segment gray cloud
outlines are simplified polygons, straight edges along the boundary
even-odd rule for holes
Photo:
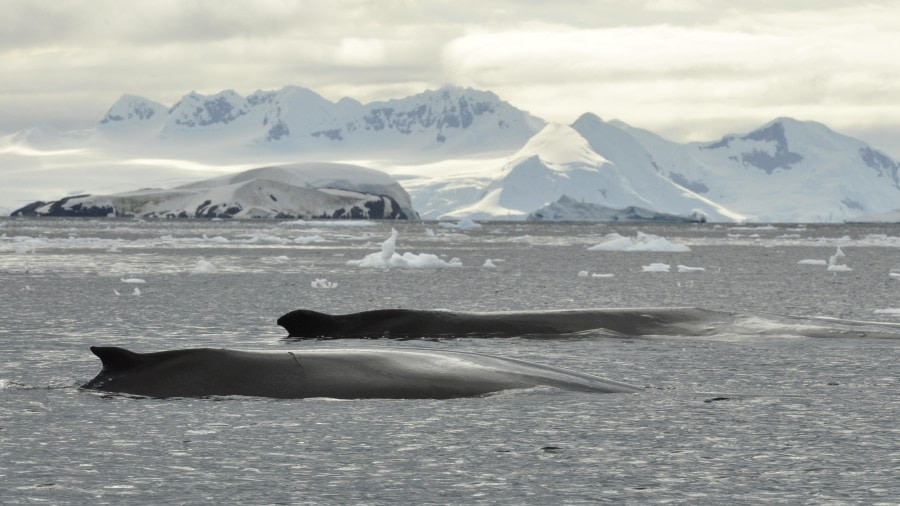
[[[666,133],[678,139],[713,138],[732,129],[751,128],[778,115],[823,121],[839,130],[864,134],[879,146],[900,157],[900,143],[894,133],[900,130],[900,63],[886,48],[897,47],[900,37],[892,24],[900,17],[900,5],[886,1],[853,6],[835,0],[778,2],[754,0],[738,4],[716,0],[576,1],[364,0],[312,1],[266,0],[245,1],[161,0],[26,1],[8,0],[0,4],[0,60],[5,76],[0,82],[0,134],[48,122],[66,128],[91,126],[122,93],[135,93],[170,105],[190,90],[211,93],[230,88],[242,93],[294,84],[310,87],[333,101],[347,95],[362,101],[391,98],[451,83],[493,90],[515,105],[552,120],[571,121],[585,110]]]

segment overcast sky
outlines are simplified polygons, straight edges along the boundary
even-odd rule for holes
[[[354,1],[102,0],[1,0],[0,13],[0,134],[46,123],[61,128],[91,127],[122,93],[133,93],[170,105],[191,90],[211,94],[229,88],[246,95],[258,89],[271,90],[290,84],[308,87],[333,101],[347,95],[363,102],[396,98],[449,84],[491,90],[514,105],[549,120],[570,123],[584,111],[648,128],[675,140],[709,140],[730,132],[747,131],[780,115],[819,121],[900,157],[900,1],[853,2],[825,0],[742,1],[672,0],[621,1],[403,0]]]

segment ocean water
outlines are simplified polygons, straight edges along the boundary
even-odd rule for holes
[[[896,504],[900,499],[900,338],[874,338],[863,329],[900,327],[900,263],[900,226],[762,226],[484,223],[480,228],[448,228],[432,223],[2,219],[0,229],[0,503],[235,503],[376,504],[723,503]],[[77,389],[101,369],[90,345],[116,345],[142,352],[194,347],[282,350],[317,348],[414,346],[427,349],[472,351],[554,365],[645,387],[641,393],[602,395],[542,388],[451,400],[277,400],[257,398],[147,399],[103,395]],[[775,314],[874,322],[838,338],[805,338],[791,332],[691,337],[532,339],[428,339],[405,341],[286,340],[274,320],[297,307],[337,313],[389,307],[488,311],[650,306],[690,306],[752,314]],[[397,250],[461,259],[463,267],[446,269],[363,269],[346,265],[379,249],[393,226],[399,231]],[[689,252],[587,251],[611,232],[633,237],[639,230],[691,247]],[[804,259],[828,260],[840,247],[845,256],[835,260],[853,270],[830,273],[825,266],[797,264]],[[651,263],[669,263],[672,272],[642,272]],[[705,268],[699,272],[677,273],[677,265]],[[331,288],[312,287],[318,278],[337,285]],[[488,258],[497,268],[482,268]]]

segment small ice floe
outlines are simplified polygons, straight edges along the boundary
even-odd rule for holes
[[[600,273],[591,273],[587,270],[583,270],[578,273],[579,278],[580,277],[603,278],[609,278],[614,277],[614,274]]]
[[[284,255],[279,255],[281,256],[277,256],[273,257],[274,260],[285,261],[290,260],[290,258],[288,256]]]
[[[830,257],[828,261],[828,265],[836,265],[838,260],[841,258],[847,257],[846,256],[839,245],[836,250],[835,254]]]
[[[17,254],[24,254],[33,253],[36,249],[24,244],[13,244],[12,247],[13,252]]]
[[[889,272],[889,278],[897,280],[900,280],[900,272],[895,272],[891,271],[893,272]]]
[[[134,287],[134,289],[132,293],[133,296],[139,296],[141,295],[141,291],[138,287]]]
[[[143,279],[137,278],[120,278],[120,282],[124,283],[137,284],[143,284],[147,282]]]
[[[33,291],[33,288],[26,284],[24,288],[24,291]]]
[[[482,227],[482,225],[469,219],[462,219],[456,223],[442,222],[438,225],[443,228],[464,229],[478,229]]]
[[[680,273],[687,273],[704,272],[706,268],[700,267],[693,267],[682,265],[677,265],[677,271]]]
[[[805,265],[824,266],[828,264],[827,260],[819,259],[804,259],[796,262],[801,265]]]
[[[201,241],[205,243],[224,244],[230,243],[230,240],[222,236],[208,237],[208,234],[202,234],[202,238]]]
[[[828,261],[828,265],[827,270],[830,272],[848,272],[853,270],[850,267],[844,264],[838,264],[839,259],[846,257],[840,246],[838,246],[835,254],[830,257]]]
[[[487,258],[482,266],[484,268],[496,268],[497,266],[493,263],[492,259],[488,258],[488,260]]]
[[[316,278],[315,281],[311,282],[311,288],[336,288],[339,284],[336,282],[330,282],[325,278]]]
[[[670,272],[670,265],[663,263],[650,263],[652,264],[642,266],[642,272]]]
[[[688,246],[670,241],[662,237],[650,234],[646,234],[638,231],[635,238],[626,237],[616,233],[607,234],[601,243],[588,248],[588,251],[640,251],[663,252],[687,252],[692,251]]]
[[[114,288],[114,290],[113,290],[115,295],[117,296],[121,296],[121,294],[118,290]]]
[[[434,237],[435,235],[435,233],[433,229],[431,228],[426,228],[425,231],[425,235],[429,237]]]
[[[320,243],[326,241],[322,236],[318,235],[314,235],[310,236],[300,236],[294,239],[292,243],[299,244],[303,244]]]
[[[893,316],[900,317],[900,308],[887,308],[883,309],[877,309],[873,311],[876,314],[890,315]]]
[[[210,262],[202,258],[201,257],[191,271],[191,273],[196,274],[208,274],[217,272],[218,269]]]
[[[453,258],[448,261],[444,261],[436,255],[424,253],[420,254],[406,253],[400,255],[396,253],[396,242],[398,235],[397,229],[392,229],[390,237],[382,243],[380,252],[371,253],[360,260],[353,260],[347,261],[347,265],[365,268],[457,268],[464,266],[458,258]]]

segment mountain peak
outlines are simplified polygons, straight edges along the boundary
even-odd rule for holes
[[[591,112],[585,112],[577,118],[573,125],[574,126],[580,124],[601,123],[605,122],[597,115]]]
[[[159,120],[164,117],[167,111],[165,106],[140,96],[129,94],[123,94],[110,108],[104,117],[99,123],[105,125],[133,122],[145,122],[153,120]]]

